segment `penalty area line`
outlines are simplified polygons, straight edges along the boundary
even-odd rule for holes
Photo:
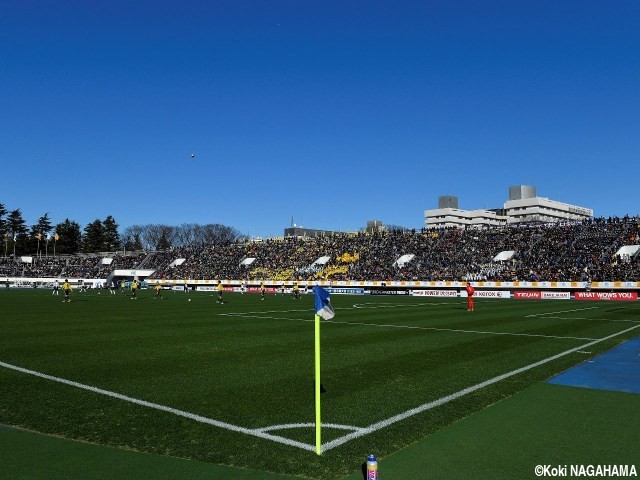
[[[327,323],[339,325],[347,325],[388,328],[443,332],[456,333],[463,333],[481,335],[504,336],[515,336],[539,338],[578,340],[597,340],[596,338],[586,337],[562,336],[508,332],[501,332],[461,329],[457,329],[437,327],[426,327],[406,325],[382,324],[328,320],[323,320],[323,323]],[[220,313],[219,315],[255,319],[276,320],[306,322],[313,322],[313,319],[288,318],[284,317],[264,316]]]

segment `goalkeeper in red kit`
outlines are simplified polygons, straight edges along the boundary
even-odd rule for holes
[[[468,281],[465,289],[467,293],[467,299],[468,307],[467,311],[474,311],[474,304],[473,297],[475,290],[473,286],[472,286]]]

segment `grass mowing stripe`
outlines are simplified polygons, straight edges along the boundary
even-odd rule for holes
[[[142,400],[106,390],[38,372],[13,365],[0,361],[0,366],[9,369],[64,384],[135,404],[170,413],[203,423],[229,430],[253,436],[314,452],[315,446],[278,436],[265,433],[260,429],[256,430],[246,428],[223,422],[173,408]]]
[[[640,327],[640,325],[637,325],[611,335],[577,347],[568,350],[523,367],[511,371],[439,399],[419,406],[400,414],[375,423],[350,434],[341,437],[322,445],[322,451],[325,452],[359,437],[369,434],[405,419],[415,415],[457,399],[463,396],[513,376],[527,371],[575,352],[631,331]]]

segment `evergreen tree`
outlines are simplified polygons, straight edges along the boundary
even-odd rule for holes
[[[47,234],[52,230],[52,227],[48,212],[39,218],[36,224],[31,227],[28,240],[25,243],[27,251],[36,254],[44,250],[45,248]]]
[[[74,221],[70,221],[67,217],[65,221],[56,225],[54,237],[55,252],[57,254],[74,254],[80,251],[82,240],[80,225]],[[58,241],[55,240],[56,235],[58,236]]]
[[[7,211],[4,205],[0,203],[0,234],[3,240],[4,238],[5,233],[7,233],[7,226],[6,219],[4,218],[7,212]]]
[[[82,242],[82,250],[86,253],[91,253],[105,251],[105,245],[104,228],[102,222],[98,219],[89,224],[85,227]]]
[[[17,209],[10,212],[7,218],[7,228],[9,235],[9,249],[12,249],[16,255],[20,255],[26,251],[25,241],[27,237],[27,228],[20,209]]]
[[[42,233],[42,235],[46,237],[46,235],[50,233],[52,229],[52,225],[49,216],[48,212],[41,216],[38,220],[35,226],[36,228],[36,232]]]
[[[110,251],[115,251],[119,249],[121,244],[120,240],[120,236],[118,230],[118,226],[113,216],[109,215],[105,219],[102,224],[103,228],[103,232],[104,246],[105,250]]]
[[[17,209],[10,212],[7,218],[7,225],[8,229],[11,234],[21,238],[25,237],[27,233],[27,229],[26,224],[22,216],[20,209]]]

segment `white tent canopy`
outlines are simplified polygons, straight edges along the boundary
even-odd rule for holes
[[[175,260],[168,266],[171,268],[173,268],[181,265],[187,260],[184,258],[179,258]]]
[[[113,258],[107,257],[101,258],[100,265],[111,265],[112,261],[113,263]]]
[[[244,259],[240,262],[241,267],[242,266],[248,266],[252,264],[256,259],[257,258],[248,257]]]
[[[323,257],[320,257],[315,261],[311,264],[314,265],[325,265],[330,260],[330,256],[321,256]]]
[[[627,255],[631,257],[637,253],[640,249],[640,245],[628,245],[621,247],[616,253],[616,255],[622,256]]]
[[[400,257],[395,261],[393,265],[398,267],[401,268],[403,267],[412,260],[416,256],[413,254],[405,254]]]
[[[515,251],[502,251],[492,259],[496,262],[501,261],[506,261],[512,258],[515,253]]]

